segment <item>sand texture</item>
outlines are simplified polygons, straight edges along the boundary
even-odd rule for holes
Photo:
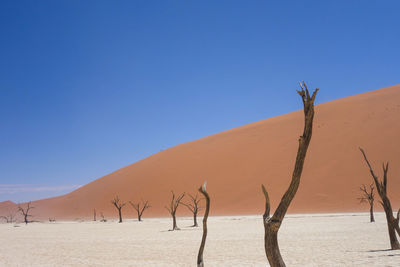
[[[170,232],[171,220],[167,218],[151,218],[140,223],[131,219],[119,225],[116,221],[100,222],[74,222],[34,223],[27,226],[20,224],[16,227],[11,224],[0,224],[0,235],[3,241],[0,245],[0,266],[175,266],[195,266],[198,248],[202,233],[201,227],[191,229],[192,218],[178,218],[178,224],[182,230]],[[365,213],[352,214],[290,215],[286,217],[279,233],[279,239],[282,256],[288,266],[400,266],[400,251],[386,250],[390,247],[385,220],[383,213],[376,214],[377,223],[369,223],[369,216]],[[209,217],[209,233],[204,254],[205,266],[268,266],[264,252],[262,219],[258,216],[237,216],[233,217]]]
[[[260,187],[263,182],[270,193],[272,208],[276,206],[290,181],[298,144],[298,139],[303,129],[303,110],[257,122],[167,149],[96,180],[66,195],[34,202],[33,216],[38,219],[46,219],[50,217],[59,219],[91,218],[94,208],[108,216],[117,216],[115,208],[109,203],[117,194],[122,201],[137,201],[143,198],[151,202],[152,208],[146,211],[146,216],[169,216],[164,207],[170,199],[170,191],[194,193],[205,179],[208,183],[208,190],[213,201],[211,215],[257,214],[262,212],[264,202]],[[400,195],[394,192],[400,188],[400,85],[394,86],[318,105],[315,113],[314,131],[306,161],[299,191],[289,209],[290,213],[341,212],[366,211],[368,207],[357,202],[360,184],[370,184],[372,180],[358,147],[364,148],[377,174],[382,175],[381,165],[382,161],[390,160],[389,181],[389,192],[394,210],[400,207]],[[135,213],[132,207],[126,206],[122,212],[130,217]],[[185,209],[181,209],[179,215],[189,215]]]

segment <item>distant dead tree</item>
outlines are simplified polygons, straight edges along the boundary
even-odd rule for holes
[[[96,209],[94,209],[93,212],[93,221],[96,221]]]
[[[380,203],[383,207],[386,215],[387,224],[391,247],[392,250],[396,250],[400,249],[400,245],[397,238],[396,233],[400,236],[399,220],[400,214],[400,209],[398,210],[396,218],[394,218],[392,209],[390,201],[387,195],[387,175],[389,166],[389,162],[382,164],[383,172],[383,181],[379,181],[372,168],[367,158],[366,154],[362,148],[359,149],[363,155],[364,159],[367,164],[375,184],[378,193],[381,199]]]
[[[201,208],[199,205],[199,204],[202,199],[198,197],[198,194],[197,194],[194,196],[190,194],[189,193],[189,197],[191,198],[191,203],[183,203],[182,201],[182,205],[186,206],[193,214],[193,217],[194,223],[192,227],[198,227],[197,219],[197,215]]]
[[[172,195],[171,201],[169,206],[170,207],[166,206],[165,207],[173,218],[173,229],[172,227],[171,231],[177,230],[180,230],[177,225],[176,220],[176,213],[177,209],[181,203],[181,201],[185,195],[185,193],[183,193],[176,198],[176,197],[173,191],[171,191]]]
[[[104,216],[102,211],[100,214],[100,216],[103,218],[99,221],[102,222],[107,222],[107,221]]]
[[[206,202],[206,208],[205,213],[203,219],[203,232],[202,239],[198,254],[197,261],[197,266],[199,267],[203,267],[204,265],[203,257],[203,253],[205,245],[207,234],[207,221],[209,213],[210,205],[210,199],[209,195],[206,190],[206,182],[205,182],[202,187],[199,188],[199,192],[202,193],[205,198]]]
[[[56,220],[53,216],[53,218],[49,218],[49,222],[56,222]]]
[[[130,201],[129,202],[134,209],[136,210],[138,218],[138,221],[142,221],[142,218],[141,220],[144,211],[152,206],[149,205],[149,202],[147,201],[142,200],[142,205],[141,207],[140,203],[134,203]]]
[[[374,204],[374,185],[372,184],[371,183],[368,191],[364,183],[360,188],[361,193],[362,191],[362,195],[359,199],[360,203],[369,203],[370,207],[370,222],[374,222],[375,221],[374,218],[373,208]]]
[[[33,207],[31,206],[31,202],[28,202],[27,207],[25,209],[19,205],[18,207],[18,211],[22,214],[24,218],[24,221],[27,225],[29,221],[28,218],[33,216],[28,213],[35,207]]]
[[[119,198],[117,195],[111,202],[116,208],[118,210],[119,218],[119,223],[122,223],[122,208],[127,204],[125,203],[121,203]]]
[[[0,216],[0,219],[4,219],[6,222],[7,223],[11,223],[15,222],[15,213],[10,212],[8,215],[4,216]]]
[[[319,89],[315,89],[311,97],[305,82],[300,83],[301,90],[296,92],[301,96],[303,102],[305,121],[303,134],[299,139],[299,145],[295,165],[292,176],[292,179],[288,189],[283,196],[279,204],[272,217],[270,217],[270,203],[268,193],[263,184],[262,187],[262,191],[265,197],[265,211],[263,215],[263,221],[265,233],[264,238],[264,242],[265,250],[270,266],[273,267],[277,266],[281,267],[285,265],[280,253],[277,236],[280,227],[288,208],[298,189],[305,159],[307,150],[312,136],[312,130],[314,114],[314,100]]]

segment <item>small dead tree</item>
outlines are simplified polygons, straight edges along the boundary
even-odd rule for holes
[[[93,212],[93,221],[96,221],[96,209],[94,209]]]
[[[359,203],[369,203],[370,207],[370,222],[374,222],[375,221],[374,218],[373,208],[374,204],[374,185],[372,184],[370,184],[369,192],[367,189],[364,183],[360,188],[361,193],[362,191],[362,196],[359,198],[357,199],[361,202]]]
[[[134,209],[136,210],[138,218],[138,221],[142,221],[142,216],[145,210],[151,207],[149,204],[149,202],[147,201],[142,200],[142,205],[141,207],[140,203],[132,203],[130,200],[129,202]]]
[[[199,206],[199,202],[203,199],[198,197],[198,194],[197,194],[194,196],[190,194],[189,195],[190,199],[191,197],[191,203],[181,203],[185,206],[193,213],[193,217],[194,223],[192,227],[198,227],[197,219],[197,215],[200,210],[203,209]]]
[[[311,96],[305,83],[300,83],[301,90],[296,92],[301,96],[303,102],[305,121],[303,134],[299,139],[299,143],[295,165],[292,176],[292,179],[288,189],[283,196],[279,204],[272,217],[270,217],[270,203],[268,193],[263,184],[262,187],[262,191],[265,197],[265,211],[263,215],[263,221],[265,233],[264,238],[264,242],[265,250],[270,266],[273,267],[277,266],[281,267],[285,265],[280,253],[277,236],[280,227],[288,208],[298,189],[305,159],[307,150],[312,136],[312,130],[314,114],[314,100],[319,89],[316,89]]]
[[[107,221],[104,216],[102,211],[100,214],[100,216],[103,218],[99,221],[102,222],[107,222]]]
[[[197,261],[197,265],[198,267],[202,267],[204,266],[203,255],[205,245],[207,234],[208,229],[207,228],[207,221],[209,213],[210,205],[210,199],[209,195],[206,190],[206,182],[205,182],[202,187],[199,188],[199,192],[202,193],[205,198],[206,202],[206,208],[205,213],[203,219],[203,232],[202,239],[198,254]]]
[[[33,217],[29,213],[34,207],[31,206],[31,202],[29,202],[28,201],[27,206],[25,209],[19,205],[18,207],[18,211],[22,214],[24,218],[24,221],[27,225],[29,222],[29,217]]]
[[[171,230],[172,231],[176,230],[180,230],[177,225],[176,220],[176,213],[177,209],[181,203],[182,200],[185,195],[185,193],[183,193],[176,198],[176,197],[173,191],[171,191],[172,195],[171,201],[169,206],[170,207],[166,206],[165,207],[173,218],[173,226]]]
[[[389,166],[389,162],[382,164],[383,172],[383,181],[379,181],[372,168],[367,158],[366,154],[361,147],[360,150],[369,169],[374,182],[378,193],[381,199],[380,203],[383,207],[385,212],[387,223],[391,247],[392,250],[396,250],[400,249],[400,245],[397,238],[396,233],[400,236],[399,220],[400,214],[400,209],[398,210],[396,219],[395,217],[394,219],[392,207],[389,199],[387,195],[387,175]]]
[[[15,213],[10,212],[8,215],[4,216],[0,216],[0,218],[5,220],[7,224],[8,223],[12,223],[15,222]]]
[[[118,196],[116,196],[111,202],[116,208],[118,210],[119,218],[119,223],[122,223],[122,208],[127,204],[125,203],[120,202],[120,200]]]

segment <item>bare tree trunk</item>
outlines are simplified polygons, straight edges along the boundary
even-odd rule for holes
[[[197,218],[197,213],[195,213],[194,212],[193,217],[194,222],[193,227],[198,227]]]
[[[119,215],[119,223],[122,223],[122,214],[121,209],[122,208],[118,209]]]
[[[314,102],[318,89],[315,90],[311,97],[305,83],[300,83],[300,85],[302,90],[298,92],[302,99],[304,108],[305,121],[303,134],[299,139],[299,145],[295,165],[292,176],[292,179],[288,189],[283,196],[279,204],[272,217],[270,217],[270,203],[267,191],[262,184],[262,190],[266,199],[265,211],[263,217],[264,231],[265,229],[264,242],[265,252],[271,267],[284,267],[285,265],[280,253],[277,236],[280,227],[288,208],[296,193],[299,186],[307,150],[312,136],[312,129],[314,114]]]
[[[96,221],[96,209],[94,209],[94,217],[93,221]]]
[[[359,149],[363,155],[364,159],[368,166],[376,187],[379,195],[382,201],[380,202],[384,209],[386,217],[390,242],[392,250],[396,250],[400,249],[400,245],[397,238],[396,233],[400,236],[399,220],[400,208],[397,214],[397,218],[394,218],[392,209],[390,201],[387,195],[387,175],[388,171],[389,163],[383,164],[383,172],[384,174],[383,181],[379,181],[372,168],[367,158],[366,154],[362,148]]]
[[[370,222],[375,222],[374,217],[373,208],[373,204],[370,204]]]
[[[137,212],[138,220],[139,221],[143,221],[141,219],[141,215],[139,211]]]
[[[173,226],[172,230],[180,230],[180,229],[177,225],[176,218],[176,214],[174,213],[172,214],[173,220]]]
[[[206,208],[205,213],[203,219],[203,234],[201,243],[198,254],[197,261],[197,266],[200,267],[204,267],[203,255],[206,239],[208,230],[207,227],[207,220],[209,215],[210,205],[210,199],[209,195],[206,190],[206,182],[205,182],[202,187],[199,188],[199,190],[204,196],[206,200]]]

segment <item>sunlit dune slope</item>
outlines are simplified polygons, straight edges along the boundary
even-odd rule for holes
[[[150,201],[152,206],[143,216],[168,216],[164,207],[170,199],[172,189],[177,193],[184,192],[195,194],[199,186],[206,180],[211,198],[211,215],[238,214],[255,214],[263,212],[264,201],[260,186],[263,182],[269,191],[272,205],[276,206],[290,181],[298,144],[298,138],[303,129],[303,114],[301,110],[292,113],[263,120],[170,148],[98,179],[66,195],[34,202],[35,216],[44,218],[53,217],[60,219],[91,218],[95,207],[99,215],[102,211],[106,217],[114,217],[118,214],[109,201],[117,194],[122,201],[137,201],[142,198]],[[382,175],[381,162],[390,160],[389,181],[389,194],[395,211],[400,205],[400,85],[386,88],[325,103],[317,106],[314,124],[314,130],[299,190],[289,210],[292,213],[367,211],[368,207],[358,201],[360,184],[370,184],[372,179],[359,151],[359,145],[364,148],[377,174]],[[128,205],[122,210],[126,218],[134,215],[132,206]],[[188,215],[186,207],[182,206],[178,212],[181,215]]]

